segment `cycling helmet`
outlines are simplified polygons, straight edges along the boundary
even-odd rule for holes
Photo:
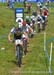
[[[27,19],[26,20],[27,24],[29,22],[30,23],[31,22],[31,18]]]

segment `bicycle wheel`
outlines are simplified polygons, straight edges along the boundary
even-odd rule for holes
[[[40,24],[37,25],[38,30],[38,34],[40,31]]]
[[[17,45],[16,47],[17,53],[17,59],[19,67],[21,67],[22,62],[23,50],[21,45]]]

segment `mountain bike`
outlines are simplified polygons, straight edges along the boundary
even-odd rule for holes
[[[23,48],[20,43],[21,43],[21,40],[17,39],[19,40],[16,40],[15,44],[16,42],[16,46],[17,56],[17,60],[19,67],[21,67],[22,61],[23,52]]]

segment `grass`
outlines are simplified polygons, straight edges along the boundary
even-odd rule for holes
[[[34,36],[34,38],[30,39],[30,43],[28,48],[29,52],[28,53],[23,59],[23,64],[21,68],[20,69],[17,65],[17,61],[15,57],[15,51],[14,44],[8,42],[8,40],[7,36],[10,30],[13,26],[15,22],[15,19],[14,10],[12,10],[8,8],[6,8],[6,4],[4,4],[0,3],[0,75],[16,75],[20,74],[21,75],[43,75],[41,74],[45,75],[49,75],[49,73],[44,72],[46,73],[41,73],[41,71],[45,72],[43,71],[48,71],[48,64],[49,66],[48,61],[44,52],[44,46],[43,48],[44,41],[44,37],[43,39],[44,35],[42,34],[45,32],[42,32]],[[46,31],[47,35],[47,40],[49,40],[52,36],[54,39],[54,14],[50,14],[49,17],[49,21],[45,31]],[[54,49],[53,47],[52,62],[52,69],[54,72]],[[19,6],[22,7],[23,5],[24,4],[20,4],[18,5],[18,4],[14,7],[19,7]],[[54,8],[50,8],[50,11],[51,13],[54,12],[54,10],[51,10]],[[48,53],[49,51],[50,47],[49,49],[50,43],[48,46]],[[2,47],[6,48],[4,49],[6,50],[1,50]],[[20,73],[22,72],[27,72],[25,73]],[[54,75],[54,73],[52,74],[53,75]],[[54,44],[53,45],[54,47]],[[33,72],[35,73],[32,73]]]

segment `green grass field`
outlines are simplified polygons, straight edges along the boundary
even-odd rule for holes
[[[8,40],[7,36],[10,30],[13,26],[15,22],[15,19],[14,10],[12,10],[8,8],[6,8],[6,4],[4,3],[5,4],[0,3],[0,70],[0,75],[51,75],[48,73],[49,63],[46,57],[44,50],[44,32],[42,32],[34,36],[34,38],[30,39],[30,41],[28,49],[29,52],[28,53],[23,59],[23,64],[21,68],[20,69],[17,65],[17,61],[15,55],[15,51],[14,44],[8,42]],[[54,11],[54,8],[49,7],[51,8],[48,9],[50,10],[49,21],[45,31],[47,34],[47,40],[51,39],[49,38],[54,38],[54,13],[53,15]],[[52,60],[52,69],[54,72],[54,45],[53,43],[53,47]],[[18,6],[18,4],[14,7],[23,7],[23,4],[19,4]],[[50,42],[48,46],[47,49],[48,47],[48,52],[50,52]],[[3,48],[4,46],[5,50],[2,50],[1,48]],[[51,74],[54,75],[54,73]]]

